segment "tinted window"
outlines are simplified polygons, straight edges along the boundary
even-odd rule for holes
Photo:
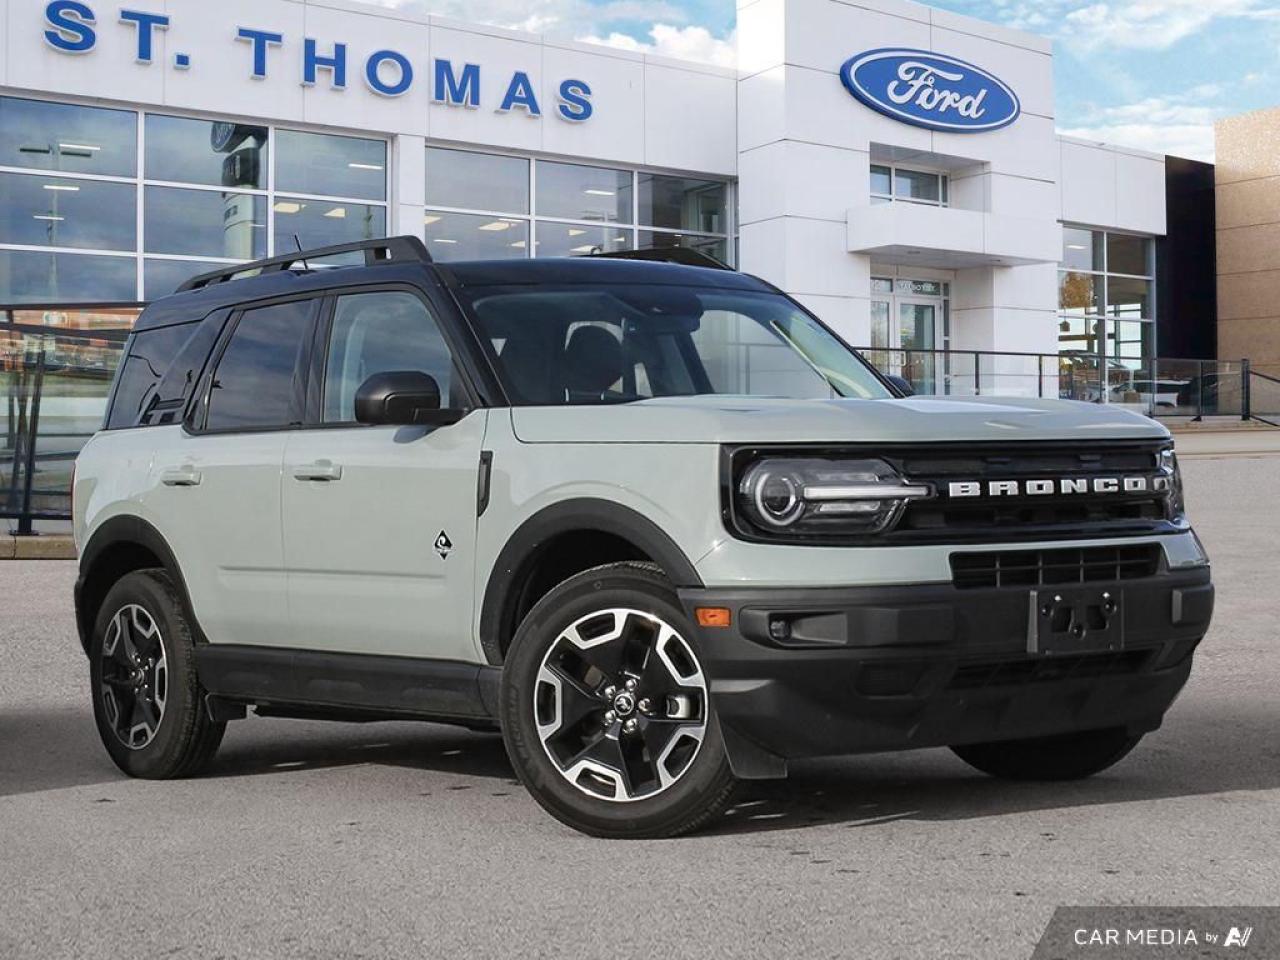
[[[132,257],[0,250],[0,297],[11,303],[132,302],[137,297],[136,260]]]
[[[313,200],[281,198],[275,201],[277,250],[293,248],[295,240],[304,248],[312,248],[386,236],[386,210],[382,206],[367,204],[356,204],[333,200]]]
[[[126,111],[5,97],[0,99],[0,165],[102,175],[133,176],[136,170],[136,114]]]
[[[133,334],[121,365],[113,401],[105,427],[112,429],[134,426],[141,412],[154,393],[175,356],[198,328],[199,323],[185,323],[179,325],[159,328]]]
[[[639,222],[643,225],[716,233],[725,233],[726,186],[723,182],[639,174]]]
[[[136,189],[134,185],[40,175],[0,173],[0,237],[7,243],[44,246],[133,251],[136,246]]]
[[[318,301],[296,301],[246,311],[239,320],[214,374],[206,425],[208,429],[249,429],[285,426],[301,421],[302,393],[300,355],[308,338],[310,324]]]
[[[326,368],[324,411],[324,422],[353,422],[356,391],[370,375],[383,372],[414,370],[433,376],[439,388],[443,403],[454,407],[463,405],[459,396],[449,399],[456,388],[451,352],[435,320],[421,300],[407,292],[380,292],[339,297],[335,309]]]
[[[377,200],[384,200],[386,193],[386,141],[381,141],[277,129],[276,136],[277,160],[275,189],[283,192]]]
[[[433,258],[440,261],[454,260],[526,258],[528,254],[529,225],[527,220],[489,215],[477,215],[428,211],[424,218],[426,242]]]
[[[428,206],[436,206],[527,214],[529,206],[529,160],[522,158],[483,154],[428,147],[426,154],[426,198]]]
[[[267,150],[267,127],[148,114],[145,126],[145,171],[147,179],[237,187],[266,188]]]
[[[145,252],[246,260],[266,256],[266,202],[264,197],[241,193],[149,186],[144,190]]]
[[[537,168],[537,184],[536,207],[538,215],[579,220],[625,223],[632,223],[632,176],[629,171],[560,163],[540,162]]]

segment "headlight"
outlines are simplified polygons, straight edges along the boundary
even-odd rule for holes
[[[1170,447],[1161,451],[1160,460],[1161,471],[1168,477],[1170,483],[1168,500],[1169,520],[1179,520],[1185,516],[1185,503],[1182,478],[1180,469],[1174,449]]]
[[[907,501],[932,495],[929,486],[907,483],[889,463],[875,459],[778,458],[755,461],[742,472],[735,486],[736,513],[751,533],[771,539],[802,539],[877,534],[892,527]]]

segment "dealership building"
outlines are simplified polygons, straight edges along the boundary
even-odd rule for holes
[[[736,70],[335,0],[236,0],[183,4],[144,0],[0,0],[0,305],[142,302],[166,293],[191,273],[294,249],[388,234],[419,234],[436,260],[570,255],[645,247],[691,246],[769,280],[807,304],[852,345],[890,349],[1081,353],[1132,366],[1151,356],[1214,355],[1212,167],[1056,134],[1052,44],[1046,39],[902,0],[753,0],[739,5]]]

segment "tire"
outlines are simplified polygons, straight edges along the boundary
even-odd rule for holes
[[[197,679],[192,633],[171,578],[160,569],[134,571],[121,578],[108,592],[97,617],[90,646],[90,678],[95,720],[104,746],[117,766],[129,776],[147,779],[169,779],[193,775],[207,765],[216,752],[225,731],[225,723],[213,723],[204,707],[204,692]]]
[[[670,583],[650,564],[614,563],[587,571],[559,584],[534,606],[516,632],[503,669],[500,712],[505,746],[518,775],[538,803],[561,822],[589,835],[612,838],[665,838],[695,830],[719,814],[730,801],[736,787],[697,654],[696,630],[686,617]]]
[[[1125,757],[1142,739],[1141,735],[1131,735],[1122,727],[1041,738],[956,746],[951,748],[957,756],[980,771],[1002,779],[1026,781],[1063,781],[1087,778],[1110,767]]]

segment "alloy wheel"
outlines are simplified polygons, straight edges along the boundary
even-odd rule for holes
[[[167,657],[164,642],[157,621],[139,604],[128,604],[116,612],[107,628],[102,647],[101,694],[107,722],[121,743],[133,750],[142,749],[153,741],[163,719],[168,693]]]
[[[535,682],[534,719],[540,741],[558,772],[579,790],[599,799],[622,802],[649,798],[668,789],[691,767],[707,731],[708,701],[706,680],[692,648],[676,629],[657,616],[632,609],[616,608],[589,613],[562,630],[543,657]]]

